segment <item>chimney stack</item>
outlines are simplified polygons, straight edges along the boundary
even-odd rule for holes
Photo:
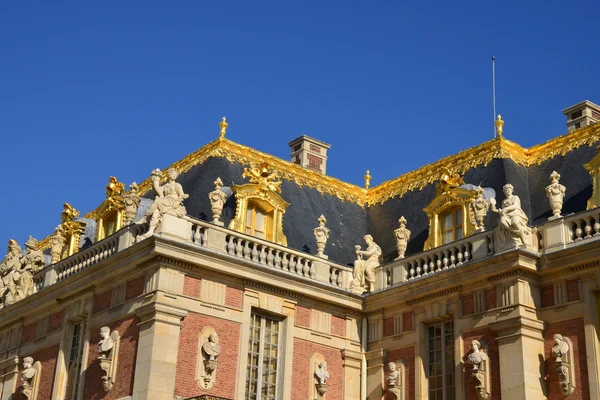
[[[567,127],[569,132],[590,125],[592,125],[600,121],[600,106],[597,105],[587,100],[585,100],[561,111],[567,116]]]
[[[291,161],[301,166],[321,173],[326,174],[327,151],[331,146],[328,144],[305,135],[303,135],[289,142],[289,145],[291,149]]]

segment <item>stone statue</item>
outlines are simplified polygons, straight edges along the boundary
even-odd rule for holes
[[[555,358],[555,362],[563,362],[563,357],[569,352],[570,348],[568,343],[566,342],[561,334],[553,334],[553,338],[555,342],[554,346],[552,348],[552,354]]]
[[[207,341],[203,344],[202,348],[208,357],[210,361],[216,361],[217,357],[220,355],[221,351],[220,345],[218,343],[218,336],[216,332],[212,332],[209,336]]]
[[[98,343],[98,362],[103,373],[102,376],[102,381],[104,389],[107,392],[111,390],[115,382],[116,376],[117,359],[118,355],[118,349],[120,338],[118,331],[113,331],[111,335],[110,328],[107,326],[102,326],[100,330],[101,339]]]
[[[549,220],[553,220],[561,217],[561,211],[566,191],[566,187],[558,182],[561,176],[554,170],[550,176],[551,183],[546,189],[547,196],[549,200],[553,215]]]
[[[21,281],[21,263],[22,251],[17,241],[11,239],[9,241],[7,255],[0,265],[0,275],[1,277],[0,292],[2,300],[1,305],[2,307],[14,304],[17,301],[23,299],[22,295],[24,292],[24,287]]]
[[[123,202],[125,207],[125,219],[124,224],[128,225],[134,222],[137,211],[141,201],[141,197],[137,194],[138,186],[136,182],[133,182],[129,188],[130,190],[122,195]]]
[[[501,240],[503,240],[505,245],[512,241],[515,245],[526,245],[527,237],[531,232],[529,227],[527,226],[528,218],[522,209],[519,197],[513,194],[514,188],[512,184],[508,183],[502,188],[506,197],[502,204],[502,209],[496,209],[496,201],[494,198],[490,199],[491,206],[491,210],[500,215],[500,230],[502,234]]]
[[[220,220],[224,205],[227,198],[227,194],[222,190],[223,185],[222,181],[219,176],[214,183],[216,189],[209,193],[209,198],[211,205],[211,210],[213,214],[213,218],[212,223],[216,225],[223,226],[224,224]]]
[[[473,365],[472,377],[476,383],[476,394],[479,399],[487,399],[489,391],[488,383],[489,379],[489,372],[486,364],[488,357],[486,353],[481,350],[481,343],[477,340],[473,340],[471,343],[472,352],[467,357],[467,362]]]
[[[23,268],[28,270],[34,274],[39,271],[45,268],[45,263],[44,256],[43,252],[37,250],[38,241],[34,238],[30,236],[28,241],[25,244],[26,249],[26,253],[24,257],[24,264],[25,264]]]
[[[162,177],[162,173],[160,169],[156,169],[151,173],[151,178],[155,195],[155,199],[143,218],[136,222],[139,224],[144,224],[149,220],[149,226],[148,231],[144,234],[139,236],[136,240],[138,242],[147,238],[153,235],[155,230],[165,214],[172,215],[181,218],[186,214],[186,210],[182,203],[190,195],[184,193],[181,184],[177,183],[178,172],[174,169],[169,169],[167,172],[168,181],[164,185],[160,186],[160,181]]]
[[[316,380],[316,385],[317,392],[321,398],[326,394],[327,390],[327,382],[330,376],[327,370],[327,361],[321,361],[318,365],[314,375]]]
[[[361,294],[368,290],[370,292],[374,291],[375,275],[375,270],[380,264],[380,258],[382,254],[381,248],[374,242],[371,235],[365,235],[364,239],[367,245],[366,250],[362,251],[360,245],[355,245],[355,251],[358,259],[354,262],[353,279],[350,283],[350,289],[352,292]],[[362,258],[366,256],[366,260]]]
[[[398,382],[399,375],[399,371],[397,370],[396,363],[391,361],[388,365],[389,371],[387,376],[387,380],[388,388],[395,387],[397,386]]]
[[[475,232],[481,232],[485,229],[484,225],[484,221],[488,211],[490,203],[484,197],[484,189],[479,186],[475,189],[476,193],[476,197],[472,201],[470,204],[471,212],[470,216],[471,218],[471,222],[475,227]]]
[[[28,400],[31,399],[33,400],[35,390],[35,382],[36,376],[38,372],[34,366],[34,361],[32,357],[25,357],[23,360],[23,367],[24,369],[21,373],[21,378],[22,384],[20,388],[21,391]]]
[[[409,240],[411,235],[411,231],[406,228],[406,220],[403,215],[399,220],[399,227],[394,232],[396,240],[396,244],[398,253],[398,257],[394,259],[397,260],[404,258],[407,247],[407,244]]]
[[[324,258],[329,258],[324,254],[324,250],[330,234],[330,231],[325,225],[327,221],[325,217],[322,214],[318,219],[319,227],[315,227],[313,231],[315,236],[317,248],[317,256]]]
[[[52,264],[56,263],[60,261],[63,249],[66,243],[66,238],[64,235],[64,229],[62,225],[59,225],[55,230],[54,236],[53,234],[50,239],[51,247],[51,262]]]

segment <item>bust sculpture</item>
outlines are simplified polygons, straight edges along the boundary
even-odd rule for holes
[[[350,290],[359,294],[363,293],[367,290],[371,292],[374,291],[375,275],[375,270],[380,264],[380,258],[382,254],[381,248],[375,243],[371,235],[365,235],[364,239],[367,245],[367,249],[363,251],[359,245],[355,245],[355,252],[358,259],[354,262],[353,279],[350,284]]]
[[[475,189],[476,193],[476,197],[472,201],[470,204],[471,212],[471,222],[475,227],[475,232],[480,232],[484,230],[484,221],[488,211],[489,207],[489,202],[484,197],[484,189],[479,186]]]
[[[212,332],[209,336],[207,341],[203,344],[202,348],[203,350],[209,358],[210,361],[215,361],[219,355],[221,351],[220,345],[218,343],[218,336],[216,332]]]
[[[391,361],[388,365],[389,371],[387,376],[387,380],[388,388],[393,388],[401,385],[398,385],[399,371],[397,370],[396,363]]]
[[[471,343],[471,347],[472,351],[467,357],[468,362],[473,365],[473,370],[475,371],[481,369],[481,363],[487,360],[487,355],[481,349],[481,343],[477,340],[473,340]]]
[[[31,399],[34,394],[34,383],[38,371],[33,367],[34,361],[32,357],[25,357],[23,360],[23,370],[21,373],[21,378],[22,384],[20,388],[21,392],[25,395],[27,399]]]
[[[62,253],[64,247],[66,242],[66,238],[64,235],[64,229],[62,225],[59,225],[55,230],[54,236],[53,234],[50,239],[51,247],[51,263],[53,264],[60,261]]]
[[[137,210],[141,202],[141,198],[137,192],[138,186],[136,182],[133,182],[130,186],[128,191],[122,195],[123,201],[125,208],[125,219],[124,224],[128,225],[134,222]]]
[[[553,337],[555,343],[552,349],[552,354],[555,358],[555,362],[559,363],[564,361],[563,359],[570,349],[568,343],[566,342],[561,334],[554,334]]]
[[[155,230],[165,214],[172,215],[181,218],[186,214],[186,210],[182,203],[190,195],[184,193],[181,184],[177,183],[178,172],[174,169],[167,170],[167,181],[164,185],[160,186],[160,181],[162,177],[162,173],[159,168],[152,172],[151,177],[154,193],[155,191],[155,199],[143,218],[136,222],[139,224],[143,224],[149,221],[149,226],[148,230],[145,234],[138,236],[137,241],[143,240],[153,235]]]
[[[473,366],[471,375],[476,384],[475,388],[477,397],[480,399],[487,399],[490,388],[490,378],[488,369],[486,365],[488,358],[487,354],[481,350],[481,343],[477,340],[473,340],[471,343],[471,352],[467,357],[467,362]]]
[[[566,191],[566,187],[559,183],[560,175],[554,170],[550,176],[551,184],[546,187],[546,191],[550,204],[553,214],[554,215],[548,219],[551,220],[556,219],[561,217],[561,212],[563,201]]]
[[[518,196],[514,195],[514,188],[512,184],[508,183],[502,187],[506,198],[503,200],[501,209],[496,209],[496,201],[494,198],[490,199],[491,207],[492,211],[498,213],[500,217],[500,230],[502,234],[501,240],[506,244],[512,240],[513,243],[518,245],[527,243],[527,237],[530,233],[529,227],[527,226],[528,218],[522,209],[520,200]]]
[[[315,375],[318,384],[326,384],[329,378],[329,373],[327,370],[327,362],[325,361],[321,361],[318,365],[316,372],[315,370]]]
[[[396,240],[396,244],[398,253],[398,257],[394,259],[397,260],[404,258],[407,247],[407,244],[409,240],[411,235],[411,231],[406,228],[406,220],[403,215],[399,220],[399,227],[394,232]]]
[[[321,215],[318,220],[319,224],[320,225],[313,230],[315,236],[317,248],[317,256],[324,258],[329,258],[324,254],[324,250],[330,234],[330,230],[325,225],[327,221],[325,217]]]
[[[213,214],[213,224],[222,226],[224,224],[220,220],[224,205],[227,198],[227,194],[222,190],[223,185],[222,181],[219,176],[214,183],[215,189],[209,193],[209,198],[211,205],[211,210]]]
[[[98,343],[98,348],[99,358],[107,358],[107,359],[111,358],[111,353],[114,346],[114,340],[110,336],[110,328],[106,326],[102,326],[100,330],[101,339]]]

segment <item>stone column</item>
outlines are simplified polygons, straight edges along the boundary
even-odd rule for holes
[[[18,369],[19,367],[19,357],[11,356],[5,360],[0,363],[0,373],[3,375],[0,381],[0,400],[8,399],[12,399],[16,389]]]
[[[497,339],[499,347],[499,356],[501,392],[501,397],[513,400],[546,400],[545,392],[544,369],[544,346],[543,333],[544,325],[543,321],[535,320],[520,316],[497,322],[490,327],[498,333]],[[498,372],[492,371],[492,375]]]
[[[383,349],[379,349],[370,351],[365,354],[367,362],[367,400],[381,400],[384,394],[384,361],[385,355]]]
[[[140,328],[133,391],[133,400],[157,400],[172,399],[174,394],[181,319],[187,315],[187,311],[164,304],[154,302],[138,308],[137,315],[140,319],[139,324]]]

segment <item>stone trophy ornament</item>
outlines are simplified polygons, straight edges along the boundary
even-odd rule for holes
[[[477,398],[482,400],[488,398],[491,391],[490,384],[489,358],[485,352],[481,350],[481,343],[474,339],[471,343],[472,352],[467,357],[467,362],[473,366],[471,375],[476,384],[475,388],[476,392]]]
[[[349,289],[354,293],[361,294],[367,291],[372,292],[374,291],[375,278],[375,269],[380,266],[381,260],[382,250],[373,240],[372,235],[365,235],[364,239],[367,245],[366,250],[362,251],[360,245],[355,245],[355,252],[357,256],[357,260],[354,262],[353,279],[350,283]]]
[[[566,187],[558,182],[561,176],[554,170],[550,176],[551,184],[545,188],[548,197],[553,214],[553,216],[549,217],[548,220],[552,220],[557,219],[562,217],[561,212],[566,191]]]
[[[484,224],[487,213],[490,206],[490,202],[484,198],[484,189],[479,186],[475,189],[476,193],[476,197],[475,197],[470,204],[471,212],[470,214],[471,222],[475,227],[475,232],[483,232],[485,228]]]
[[[514,188],[512,184],[508,183],[502,187],[506,198],[503,200],[501,209],[496,208],[496,202],[495,198],[490,198],[491,210],[499,214],[500,218],[499,235],[499,243],[501,248],[511,247],[511,245],[516,246],[527,245],[527,237],[532,234],[531,228],[527,224],[528,220],[527,216],[521,207],[521,203],[519,197],[513,194]]]
[[[182,202],[190,196],[184,193],[181,184],[177,183],[178,172],[174,169],[167,170],[167,182],[161,186],[160,183],[163,175],[160,169],[156,169],[152,172],[151,177],[155,198],[152,204],[147,211],[145,216],[135,223],[140,224],[149,223],[148,231],[144,234],[137,237],[136,242],[139,242],[153,235],[158,226],[162,221],[164,215],[166,214],[175,216],[179,218],[185,216],[186,210]]]
[[[216,189],[209,193],[209,198],[211,205],[211,209],[213,216],[212,223],[219,226],[223,226],[225,224],[220,221],[221,216],[225,202],[227,198],[227,194],[222,190],[223,183],[219,176],[214,183]]]
[[[100,329],[101,340],[98,343],[98,362],[102,371],[102,380],[104,391],[109,392],[113,388],[116,381],[118,358],[120,342],[120,336],[118,331],[110,332],[110,327],[105,326]]]
[[[328,382],[330,376],[327,370],[327,361],[321,361],[318,365],[314,375],[316,381],[315,385],[317,392],[321,399],[326,394],[328,386],[327,382]]]
[[[20,375],[22,383],[20,387],[19,386],[19,391],[24,395],[27,400],[36,400],[38,395],[39,389],[39,384],[41,372],[42,367],[40,362],[38,361],[34,363],[33,357],[25,357],[23,360],[23,370]]]
[[[394,400],[404,400],[404,390],[403,388],[404,384],[403,380],[404,366],[403,362],[401,360],[397,362],[388,362],[388,373],[386,377],[387,385],[387,392],[391,395]]]
[[[398,253],[398,257],[394,259],[396,260],[403,259],[407,248],[407,245],[411,235],[411,231],[406,228],[406,220],[403,215],[399,220],[399,227],[394,232],[396,240],[396,245]]]
[[[138,193],[138,186],[136,182],[133,182],[129,187],[129,191],[122,195],[123,203],[125,207],[125,214],[124,225],[128,225],[134,222],[136,216],[137,210],[141,202],[141,198]]]
[[[330,231],[325,225],[327,221],[325,217],[322,215],[318,218],[319,226],[313,230],[315,236],[317,249],[317,256],[323,258],[327,259],[329,257],[323,253],[327,242],[330,235]]]
[[[63,250],[66,243],[66,238],[64,234],[64,229],[62,225],[58,225],[50,239],[51,247],[51,263],[54,264],[60,261]]]
[[[200,335],[199,342],[199,353],[200,357],[198,358],[196,376],[197,383],[200,389],[209,390],[213,387],[216,377],[216,371],[218,364],[218,358],[221,353],[221,348],[218,335],[212,327],[205,327]]]
[[[554,365],[559,378],[559,385],[562,395],[569,396],[575,391],[575,381],[574,360],[571,341],[568,337],[564,337],[560,334],[555,334],[553,337],[555,343],[551,350],[552,354],[555,358]]]

